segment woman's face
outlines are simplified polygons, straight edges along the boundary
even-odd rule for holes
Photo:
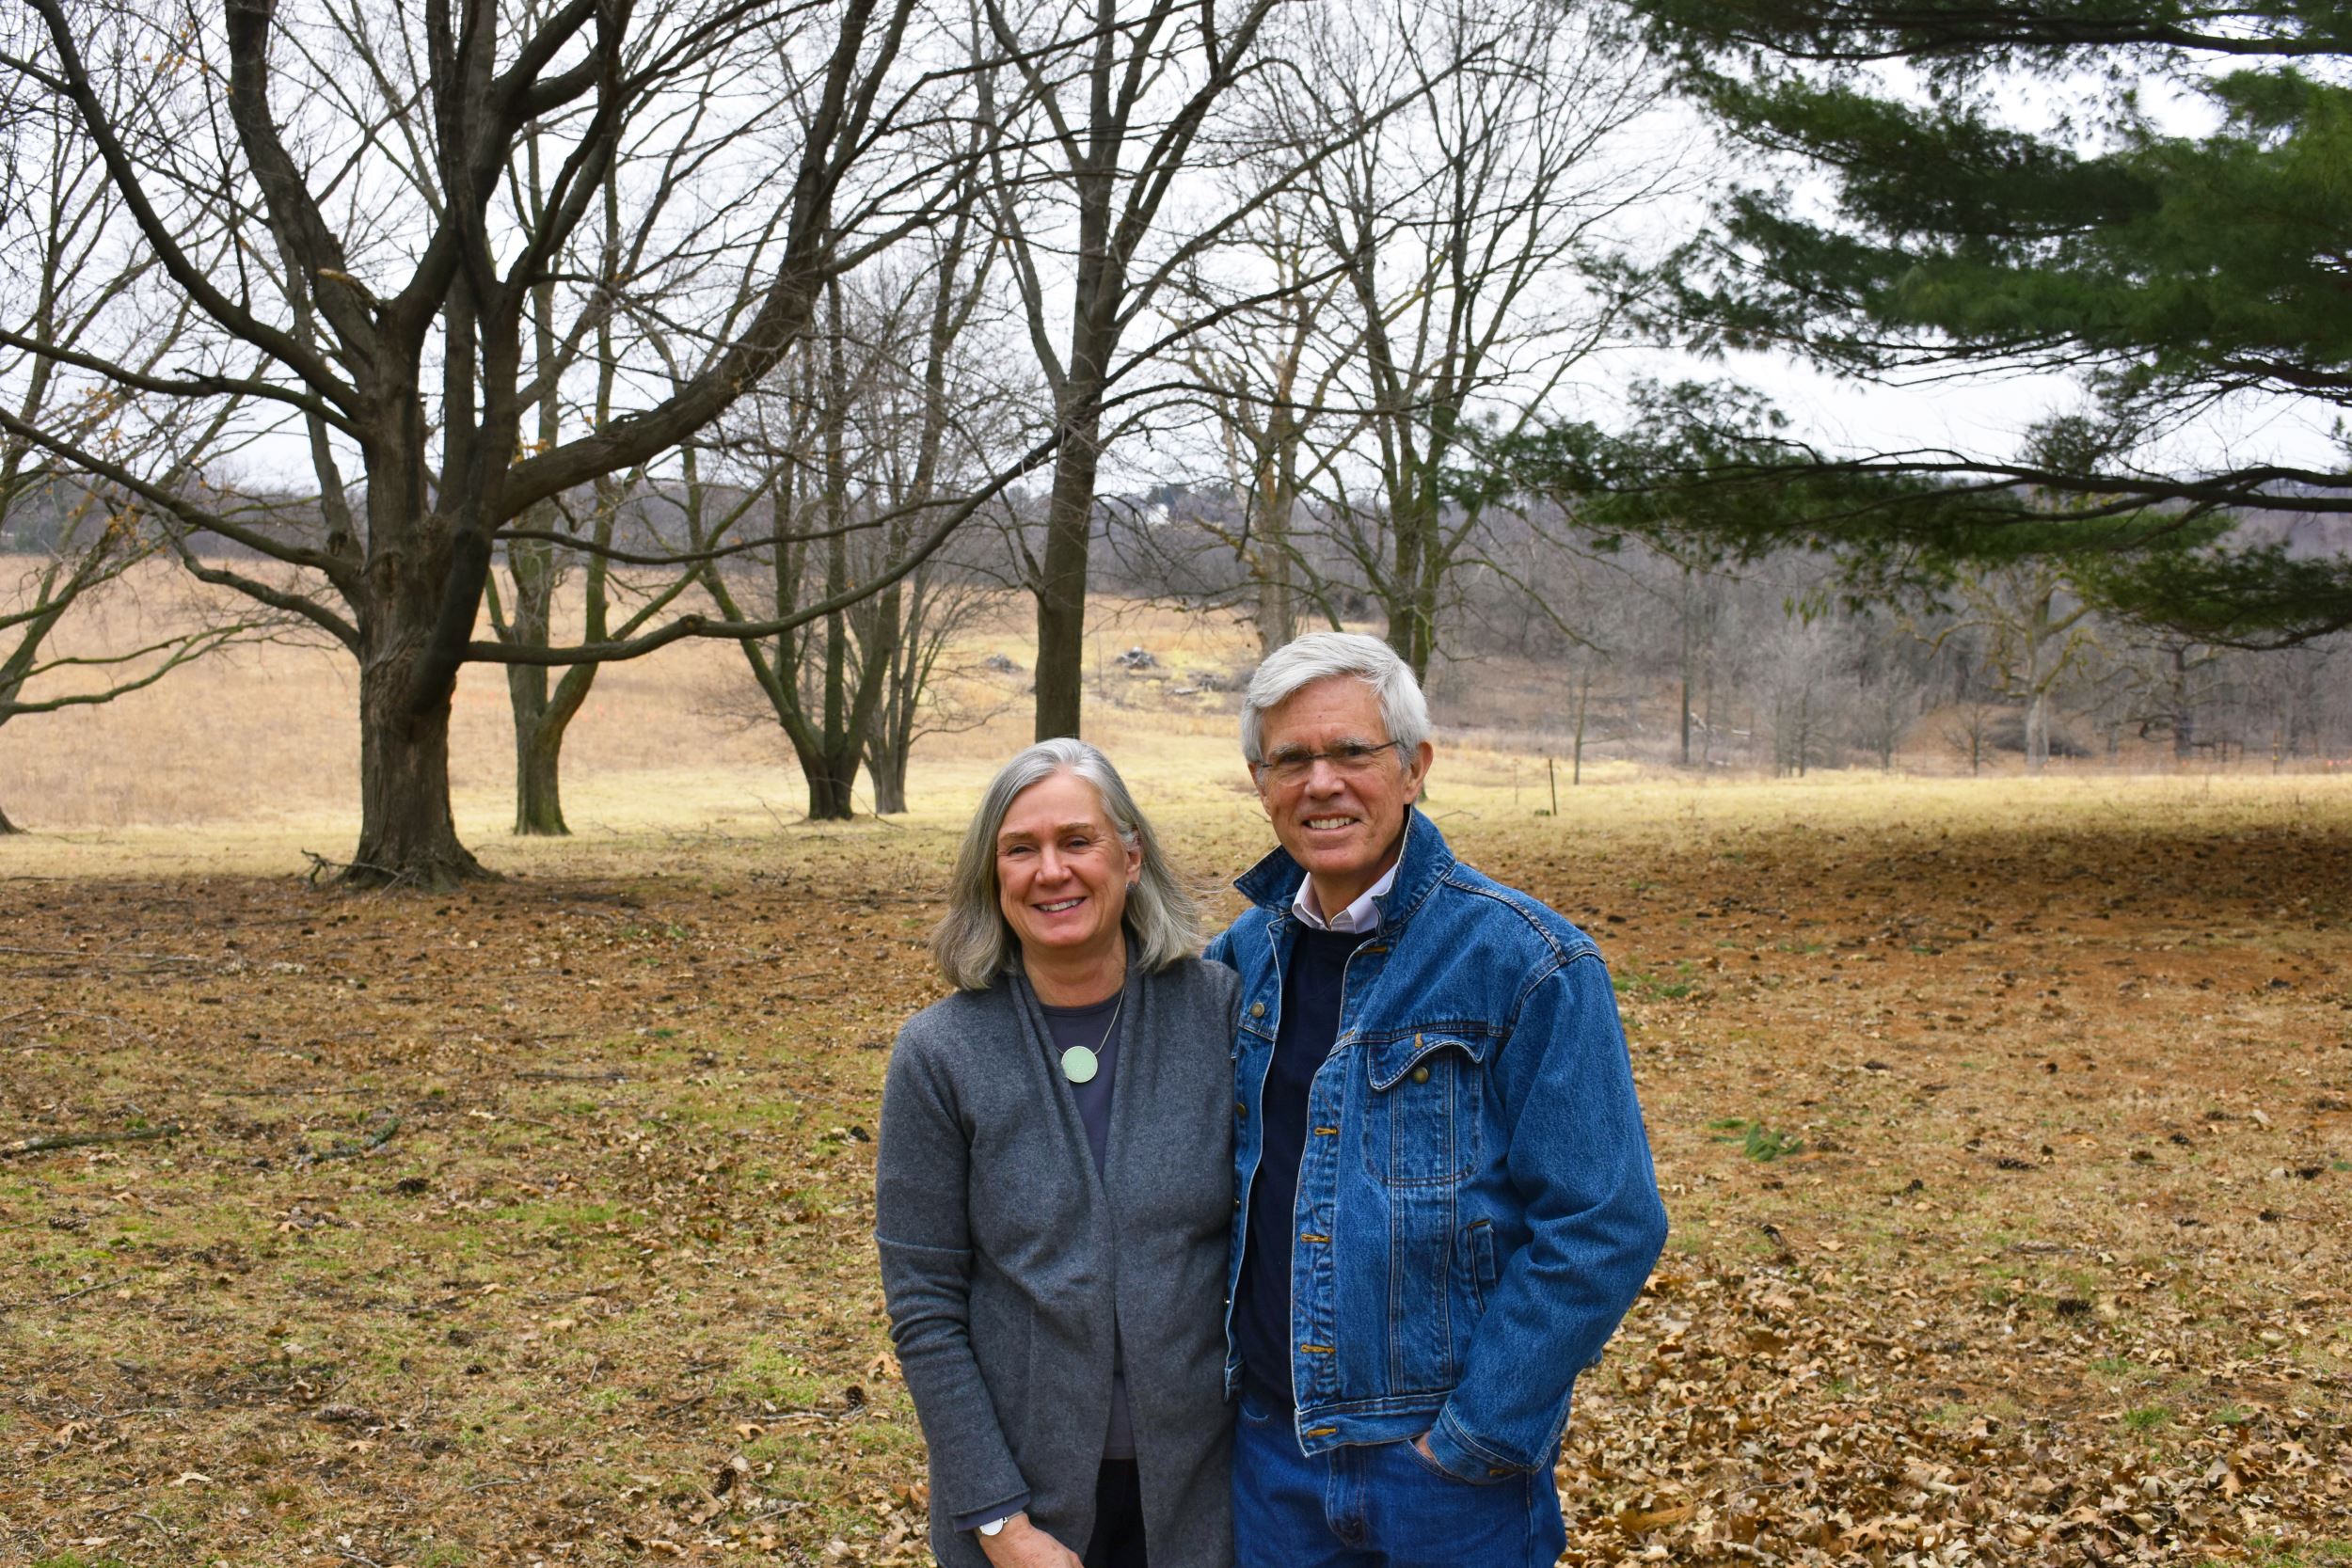
[[[1093,784],[1065,770],[1033,784],[1015,797],[997,833],[995,852],[1001,909],[1027,956],[1052,955],[1065,959],[1105,955],[1121,940],[1121,920],[1129,885],[1140,869],[1141,849],[1128,847],[1114,830]]]

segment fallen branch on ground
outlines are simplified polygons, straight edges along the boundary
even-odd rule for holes
[[[402,1118],[395,1114],[385,1117],[366,1141],[340,1145],[318,1152],[306,1152],[300,1159],[299,1164],[309,1164],[335,1159],[363,1155],[386,1145],[402,1129]]]
[[[120,1132],[59,1134],[24,1139],[13,1144],[0,1146],[0,1158],[87,1146],[127,1141],[145,1141],[176,1136],[183,1130],[177,1122],[156,1127]]]
[[[0,1314],[33,1307],[52,1306],[72,1301],[102,1291],[132,1282],[140,1276],[134,1275],[100,1280],[96,1283],[70,1291],[44,1298],[34,1298],[17,1302],[0,1302]]]
[[[357,861],[346,863],[335,862],[306,848],[298,851],[311,863],[311,867],[306,878],[306,884],[316,887],[323,876],[339,880],[345,873],[356,870],[373,872],[389,879],[384,888],[389,889],[417,879],[414,870],[399,870],[371,863]]]

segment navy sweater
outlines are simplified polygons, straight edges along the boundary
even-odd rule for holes
[[[1291,1367],[1291,1293],[1295,1206],[1308,1128],[1308,1105],[1311,1081],[1337,1039],[1345,963],[1366,934],[1322,931],[1301,924],[1284,975],[1278,1032],[1262,1095],[1261,1157],[1246,1215],[1245,1249],[1232,1320],[1235,1339],[1247,1380],[1259,1398],[1279,1410],[1295,1406]]]

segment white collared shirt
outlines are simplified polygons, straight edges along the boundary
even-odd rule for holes
[[[1376,929],[1382,922],[1382,913],[1375,900],[1391,892],[1402,855],[1398,862],[1392,864],[1372,886],[1336,915],[1327,919],[1317,911],[1313,899],[1311,879],[1303,881],[1294,898],[1293,912],[1305,925],[1312,928],[1344,934],[1367,933]]]

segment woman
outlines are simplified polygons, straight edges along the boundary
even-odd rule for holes
[[[1232,1562],[1223,1303],[1232,1210],[1230,1051],[1235,991],[1231,971],[1197,960],[1196,911],[1115,770],[1095,747],[1066,738],[1027,748],[997,773],[963,839],[934,954],[956,993],[915,1015],[899,1034],[886,1074],[877,1181],[877,1236],[895,1345],[930,1449],[930,1545],[944,1568],[1224,1568]]]

